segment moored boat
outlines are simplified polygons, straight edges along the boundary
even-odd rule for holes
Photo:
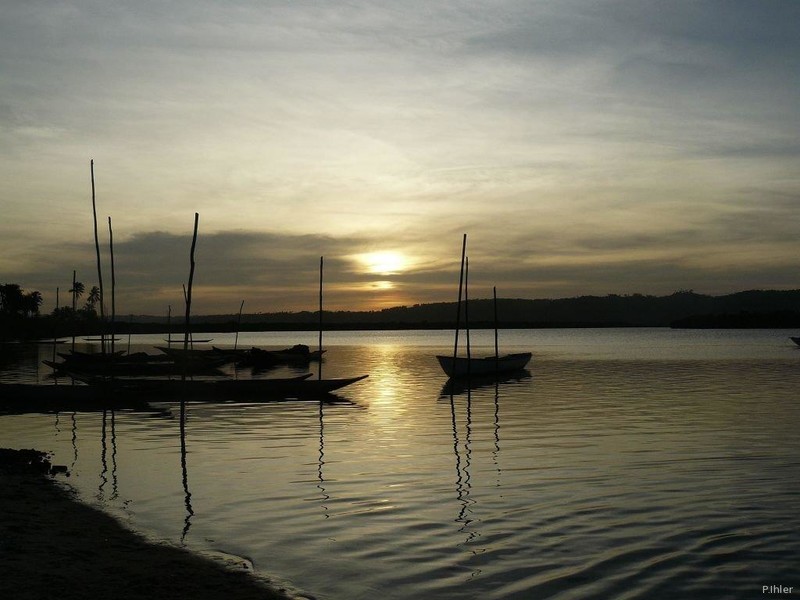
[[[451,378],[459,377],[480,376],[512,373],[524,369],[532,358],[532,354],[528,352],[498,356],[492,356],[477,358],[458,357],[439,355],[435,356],[443,370]]]
[[[237,360],[238,363],[245,366],[264,367],[286,364],[307,364],[313,361],[320,361],[325,350],[321,350],[311,351],[307,345],[299,344],[289,348],[274,350],[265,350],[257,347],[253,347]]]
[[[133,395],[152,401],[186,400],[191,401],[267,401],[285,399],[304,399],[324,397],[339,389],[365,379],[367,375],[345,378],[315,379],[310,373],[299,376],[286,378],[243,379],[199,379],[107,378],[77,373],[72,373],[73,377],[87,385],[80,388],[92,388],[92,396],[99,393]],[[58,387],[56,386],[37,386],[41,387]]]
[[[227,362],[224,358],[214,360],[210,359],[168,360],[143,360],[127,361],[121,356],[118,360],[109,360],[96,362],[84,361],[73,361],[55,362],[48,360],[41,361],[47,366],[51,367],[55,372],[67,374],[78,372],[84,374],[114,376],[147,376],[193,374],[214,374],[219,373],[219,368]]]
[[[468,310],[468,294],[469,262],[466,256],[467,235],[464,233],[463,239],[455,334],[454,354],[450,356],[438,355],[436,357],[443,371],[451,378],[460,378],[483,377],[489,375],[497,376],[523,370],[531,360],[532,354],[528,352],[503,355],[499,355],[497,307],[497,294],[496,287],[493,288],[494,324],[494,354],[486,357],[471,357]],[[464,295],[463,300],[467,357],[458,356],[458,347],[462,298],[462,286]]]

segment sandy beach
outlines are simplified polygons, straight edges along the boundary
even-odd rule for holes
[[[52,468],[45,455],[37,451],[0,449],[0,567],[0,597],[21,600],[108,598],[117,600],[190,598],[194,600],[228,599],[233,600],[286,600],[290,598],[307,598],[277,587],[271,588],[245,569],[237,570],[181,548],[152,542],[129,530],[112,517],[77,500],[70,491],[55,483],[50,474]]]

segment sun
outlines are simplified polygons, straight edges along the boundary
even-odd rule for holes
[[[406,269],[408,265],[408,260],[403,254],[393,251],[382,251],[380,252],[373,252],[359,255],[358,259],[362,264],[367,272],[371,274],[382,275],[390,275],[399,273]]]

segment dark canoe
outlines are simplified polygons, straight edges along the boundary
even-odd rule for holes
[[[445,373],[452,378],[458,378],[476,376],[482,376],[515,372],[524,369],[532,358],[532,353],[516,353],[497,357],[493,356],[480,358],[457,357],[454,362],[453,356],[444,356],[440,355],[436,357]]]
[[[230,362],[235,358],[229,353],[224,353],[213,348],[209,349],[199,349],[189,348],[185,350],[181,347],[173,347],[155,346],[162,354],[175,360],[181,360],[185,355],[192,359],[196,359],[200,360],[209,359],[213,360],[226,359]]]
[[[794,342],[799,346],[800,346],[800,337],[791,337],[790,339]]]
[[[33,345],[54,345],[63,344],[68,341],[64,339],[51,340],[29,340],[21,339],[23,340],[14,339],[12,340],[0,340],[0,346],[10,346]]]
[[[76,363],[68,361],[63,362],[43,361],[44,364],[52,368],[58,373],[78,372],[82,374],[112,376],[148,376],[192,374],[220,374],[219,367],[228,362],[223,358],[212,360],[198,360],[180,361],[174,360],[134,361],[129,362],[121,358],[120,360]]]
[[[344,387],[365,379],[367,375],[349,378],[313,379],[311,373],[295,377],[240,380],[225,379],[185,380],[144,379],[140,378],[126,379],[106,379],[76,374],[76,378],[87,383],[89,387],[102,391],[107,394],[120,392],[124,394],[135,395],[150,401],[166,400],[237,401],[241,400],[256,401],[302,398],[316,398],[325,396]]]
[[[254,347],[249,350],[238,362],[242,365],[246,366],[263,367],[286,364],[306,364],[312,361],[320,361],[325,350],[310,351],[309,347],[305,345],[297,345],[293,347],[277,350],[265,350]]]
[[[74,351],[72,352],[60,352],[56,354],[66,363],[70,365],[103,364],[108,364],[112,362],[130,363],[164,362],[170,359],[163,355],[153,355],[142,352],[127,354],[126,351],[115,351],[113,354],[109,353],[89,353]]]
[[[194,380],[115,380],[94,381],[89,384],[67,385],[15,384],[0,384],[0,412],[9,413],[106,410],[124,409],[155,410],[149,402],[190,401],[219,402],[270,402],[288,400],[308,400],[335,401],[336,397],[332,393],[344,387],[365,379],[367,375],[352,378],[312,379],[310,374],[298,377],[281,379],[204,381]]]

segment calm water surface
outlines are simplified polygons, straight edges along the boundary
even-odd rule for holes
[[[153,413],[122,412],[0,416],[1,446],[52,450],[54,462],[71,467],[69,482],[87,502],[99,504],[135,529],[199,550],[219,550],[250,558],[258,570],[323,599],[502,598],[762,598],[762,585],[800,586],[797,568],[800,551],[800,352],[782,331],[579,330],[503,331],[503,350],[535,353],[527,377],[443,395],[445,380],[433,356],[452,351],[450,332],[374,332],[326,334],[325,377],[370,374],[369,379],[342,390],[337,403],[189,404],[183,438],[177,405],[159,404]],[[6,360],[1,380],[46,380],[47,372],[36,364],[53,351],[47,347]],[[239,345],[281,346],[301,342],[316,345],[315,333],[240,335]],[[492,332],[472,332],[476,354],[491,349]],[[141,336],[132,340],[135,350],[162,340]],[[216,333],[215,345],[234,341]]]

